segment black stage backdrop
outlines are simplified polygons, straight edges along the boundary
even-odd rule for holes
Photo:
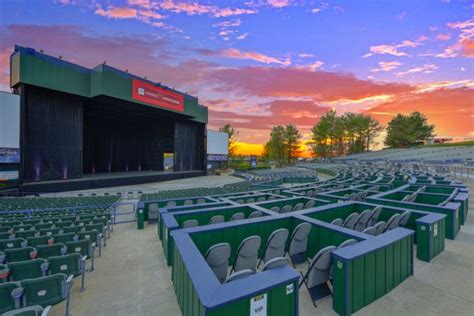
[[[204,141],[205,137],[205,124],[190,121],[180,120],[177,119],[175,125],[175,160],[174,171],[204,170],[205,154],[205,145]]]
[[[24,181],[39,181],[81,177],[82,173],[83,115],[83,98],[50,90],[22,84],[20,88],[22,97],[21,102],[21,143],[22,165],[21,172]]]
[[[88,101],[84,108],[84,173],[117,172],[145,170],[163,171],[163,153],[168,152],[173,152],[174,128],[173,119],[157,115],[153,115],[152,108],[147,108],[143,112],[142,106],[134,104],[120,104],[92,103]]]
[[[21,157],[20,178],[26,182],[80,178],[83,174],[145,170],[163,171],[163,153],[175,153],[175,171],[205,170],[205,124],[183,119],[177,115],[166,111],[102,96],[90,99],[28,85],[22,85],[18,88],[21,95]]]

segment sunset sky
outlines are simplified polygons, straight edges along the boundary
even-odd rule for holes
[[[230,122],[240,133],[240,153],[259,153],[273,125],[293,123],[302,131],[305,140],[309,140],[309,130],[327,110],[334,109],[341,114],[347,111],[370,113],[385,125],[395,113],[423,112],[436,127],[437,136],[474,139],[474,4],[470,1],[441,0],[409,1],[330,1],[266,0],[228,1],[134,0],[112,1],[90,0],[0,0],[0,90],[9,91],[9,58],[15,44],[41,49],[47,53],[91,68],[106,60],[109,65],[119,68],[198,96],[200,103],[209,108],[209,128],[215,129]]]

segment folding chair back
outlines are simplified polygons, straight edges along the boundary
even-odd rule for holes
[[[377,222],[380,215],[382,211],[382,206],[376,206],[371,212],[367,225],[367,227],[374,226]]]
[[[403,227],[407,224],[409,219],[411,215],[411,211],[408,210],[401,214],[399,221],[399,226]]]
[[[261,240],[260,236],[251,236],[244,239],[240,244],[236,254],[236,258],[234,262],[233,271],[236,272],[247,269],[255,270],[257,264],[259,247],[260,249]]]
[[[231,246],[227,243],[220,243],[210,247],[206,253],[205,258],[206,261],[220,282],[224,282],[227,278],[228,266],[228,262],[230,257],[231,251]]]
[[[231,216],[230,221],[235,221],[245,219],[245,214],[242,212],[237,212],[239,213],[235,213]]]
[[[325,283],[329,280],[329,272],[332,261],[331,255],[333,251],[338,248],[334,246],[329,246],[320,250],[313,258],[309,266],[310,268],[308,272],[307,281],[307,287],[310,289],[315,286]]]
[[[290,213],[292,210],[292,206],[290,205],[285,205],[281,210],[280,212],[281,214]]]
[[[193,219],[192,220],[188,220],[186,221],[182,224],[182,228],[186,228],[199,226],[199,224],[197,220]]]
[[[393,229],[399,226],[399,224],[401,216],[400,214],[395,214],[388,220],[387,225],[385,231],[388,231]]]
[[[338,226],[342,226],[344,221],[342,220],[344,219],[338,218],[334,219],[332,222],[331,220],[331,224]]]
[[[214,224],[221,223],[225,222],[224,216],[222,215],[216,215],[212,217],[211,218],[209,222],[209,224]]]
[[[343,227],[351,229],[354,229],[354,225],[355,225],[359,217],[359,213],[355,212],[353,212],[346,218],[343,224]]]
[[[367,224],[370,218],[371,212],[371,210],[367,209],[360,213],[359,217],[358,217],[357,221],[354,226],[354,230],[359,231],[363,231],[367,226]]]
[[[299,211],[303,209],[304,208],[304,204],[300,202],[301,203],[297,203],[293,208],[293,211]]]
[[[245,278],[252,275],[256,273],[256,271],[251,269],[243,269],[245,270],[241,270],[230,275],[229,276],[225,281],[225,283],[233,282],[234,281]]]
[[[263,267],[262,271],[266,271],[272,269],[284,266],[288,266],[289,264],[287,258],[283,257],[276,257],[278,258],[274,258],[266,262]]]
[[[264,263],[265,263],[272,259],[279,257],[284,257],[287,240],[289,235],[289,231],[285,228],[281,228],[274,231],[272,233],[269,237],[265,246],[264,254],[262,259]]]
[[[264,214],[261,211],[257,210],[255,211],[254,211],[250,214],[248,218],[250,219],[251,218],[257,218],[262,216]]]
[[[307,202],[306,203],[304,207],[305,209],[314,207],[316,203],[314,200],[311,200]]]
[[[296,226],[293,231],[290,239],[290,243],[288,251],[290,257],[293,264],[298,264],[304,262],[306,259],[306,254],[309,234],[311,230],[311,225],[308,223],[302,223]]]
[[[374,235],[376,236],[379,235],[385,231],[387,224],[385,221],[382,221],[377,223],[373,226],[375,229]]]

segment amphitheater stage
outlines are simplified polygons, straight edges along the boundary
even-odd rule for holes
[[[195,170],[191,171],[139,171],[86,174],[81,178],[73,179],[48,181],[28,182],[20,186],[20,191],[26,193],[43,193],[85,190],[110,187],[124,186],[165,181],[202,176],[206,175],[206,170]]]

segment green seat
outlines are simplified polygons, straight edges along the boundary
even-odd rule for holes
[[[25,231],[19,231],[15,232],[15,238],[22,238],[27,239],[29,237],[34,237],[38,235],[39,233],[38,231],[34,230],[29,230]]]
[[[3,233],[12,231],[12,227],[8,225],[9,226],[3,226],[3,224],[0,228],[0,232]]]
[[[39,223],[35,225],[35,229],[37,230],[48,229],[53,227],[53,224],[51,223]]]
[[[6,283],[9,275],[9,271],[7,266],[3,264],[0,264],[0,284],[5,283]]]
[[[101,223],[98,223],[94,224],[90,224],[85,226],[85,230],[86,232],[89,231],[97,230],[99,233],[100,240],[101,239],[102,239],[104,247],[106,246],[106,235],[107,227]]]
[[[77,240],[77,235],[74,233],[64,233],[62,234],[58,234],[52,235],[52,237],[54,241],[54,243],[60,243],[64,244],[69,241],[72,241]]]
[[[42,237],[44,235],[48,236],[52,236],[53,234],[57,234],[62,233],[62,229],[57,227],[53,228],[41,229],[39,229],[39,233]]]
[[[7,264],[8,263],[22,261],[24,261],[34,259],[37,257],[37,253],[34,247],[25,247],[23,248],[16,248],[6,249],[4,252]]]
[[[23,289],[23,306],[30,306],[39,305],[43,307],[54,305],[66,299],[66,315],[69,315],[69,301],[72,282],[72,276],[68,277],[64,274],[58,274],[22,281],[20,284]]]
[[[63,227],[63,233],[74,233],[76,234],[82,231],[83,227],[78,225],[74,226],[71,226]]]
[[[23,220],[23,224],[28,225],[26,224],[30,224],[34,226],[35,225],[41,222],[41,220],[39,219],[29,219],[27,220]]]
[[[14,238],[12,239],[4,239],[0,240],[0,251],[4,251],[5,249],[14,248],[21,248],[22,246],[26,246],[26,242],[25,239],[21,238]]]
[[[9,282],[11,283],[6,283],[0,284],[0,314],[2,314],[9,311],[19,307],[19,300],[15,300],[12,296],[12,292],[19,288],[17,284],[15,283]]]
[[[48,307],[44,309],[43,307],[38,305],[33,305],[35,306],[26,307],[10,311],[3,314],[2,316],[43,316],[48,315],[51,306],[48,306]]]
[[[57,228],[61,228],[61,229],[65,227],[72,226],[73,224],[73,222],[71,221],[60,221],[62,222],[58,222],[55,224]]]
[[[13,226],[12,228],[15,233],[18,232],[28,231],[33,229],[33,226],[30,224],[23,224],[21,225]]]
[[[10,271],[10,281],[21,281],[27,279],[32,279],[41,277],[45,275],[47,270],[47,261],[43,259],[35,259],[31,260],[18,262],[8,263],[7,266]]]
[[[28,237],[27,240],[28,246],[36,247],[42,245],[47,245],[51,243],[52,243],[52,238],[49,236],[43,235],[45,236]]]
[[[93,271],[94,269],[95,250],[96,244],[92,242],[93,241],[86,239],[81,240],[68,242],[66,242],[67,253],[69,254],[76,253],[80,254],[82,258],[83,257],[91,258],[91,267],[90,271]]]
[[[46,259],[52,256],[59,256],[63,255],[66,251],[66,248],[64,244],[60,243],[54,243],[56,244],[46,245],[40,245],[36,247],[36,249],[38,253],[38,258],[41,258]]]
[[[77,234],[79,240],[83,240],[87,239],[96,244],[97,247],[98,245],[99,251],[99,257],[101,256],[102,238],[102,234],[98,232],[100,231],[94,230],[90,230],[92,231],[84,231]]]
[[[10,232],[0,232],[0,240],[6,239],[10,239],[13,234]]]
[[[87,256],[82,256],[78,253],[66,254],[68,255],[48,257],[49,269],[49,274],[63,273],[67,275],[72,275],[75,277],[81,275],[81,291],[84,290],[84,284],[85,268]]]

